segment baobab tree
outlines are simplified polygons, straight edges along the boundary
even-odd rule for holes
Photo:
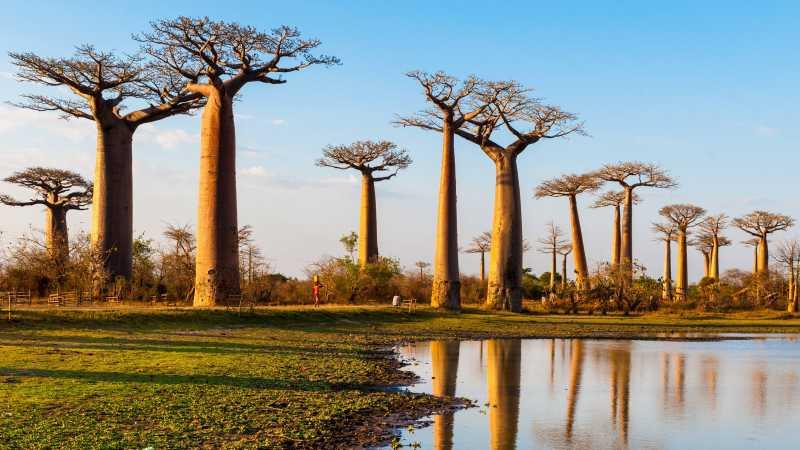
[[[20,80],[46,86],[67,88],[77,99],[35,94],[22,95],[26,100],[15,105],[29,110],[58,112],[65,119],[79,118],[94,121],[97,130],[91,233],[92,245],[103,255],[104,269],[112,278],[119,276],[130,278],[132,267],[133,224],[132,185],[132,150],[134,133],[141,125],[157,121],[173,115],[185,113],[200,105],[201,99],[196,95],[182,92],[173,74],[154,72],[147,62],[136,56],[119,57],[112,53],[100,51],[89,45],[78,46],[72,57],[60,58],[43,57],[30,52],[9,54],[12,63],[17,69],[17,76]]]
[[[758,239],[757,255],[758,258],[757,263],[756,272],[760,274],[768,274],[769,267],[768,235],[778,231],[783,231],[793,226],[795,222],[790,216],[758,210],[751,213],[733,220],[733,225],[748,234]]]
[[[521,87],[515,82],[489,83],[497,94],[488,107],[469,123],[473,126],[454,130],[457,135],[479,146],[486,155],[494,162],[496,171],[491,253],[486,304],[488,308],[509,310],[517,312],[522,309],[522,294],[521,287],[523,246],[521,204],[517,158],[527,147],[544,139],[554,139],[583,133],[583,127],[575,115],[564,111],[556,106],[546,105],[528,95],[529,91]],[[505,133],[511,136],[511,142],[504,146],[496,141],[499,135]]]
[[[430,268],[430,263],[423,261],[418,261],[414,263],[415,267],[419,269],[420,282],[424,280],[424,272],[429,266]]]
[[[537,239],[537,243],[541,244],[538,250],[541,253],[551,255],[551,266],[549,286],[550,293],[555,292],[555,276],[557,272],[557,256],[562,248],[568,244],[563,238],[563,232],[560,227],[556,225],[551,221],[546,225],[547,235],[543,238]]]
[[[567,271],[567,259],[568,255],[574,251],[573,245],[568,243],[559,247],[558,252],[562,257],[562,273],[561,286],[562,292],[566,289],[567,285],[568,278]]]
[[[482,113],[492,99],[482,81],[473,76],[461,81],[442,72],[437,72],[432,74],[419,71],[408,72],[407,76],[417,81],[423,89],[426,101],[432,107],[409,117],[400,117],[394,122],[398,125],[414,127],[442,133],[442,154],[439,190],[434,264],[431,301],[432,306],[453,310],[460,310],[460,279],[458,259],[456,175],[454,142],[455,138],[455,130],[464,127],[468,122]]]
[[[624,194],[622,224],[621,222],[622,234],[620,248],[620,264],[624,267],[625,279],[630,281],[633,273],[633,210],[635,190],[643,187],[667,189],[678,185],[665,170],[654,164],[635,161],[605,165],[594,173],[596,177],[607,182],[617,182],[623,189]]]
[[[787,282],[788,286],[787,293],[787,311],[791,313],[798,313],[798,288],[797,290],[798,277],[797,270],[800,263],[800,243],[796,239],[792,239],[781,242],[778,247],[774,258],[776,262],[784,265],[787,269]]]
[[[375,183],[393,178],[399,171],[408,167],[412,161],[406,150],[398,148],[396,144],[388,141],[358,141],[348,145],[328,146],[323,150],[323,157],[317,160],[317,166],[342,170],[353,169],[359,171],[361,175],[361,198],[359,240],[358,248],[359,254],[359,263],[362,267],[378,262],[377,217],[375,190]]]
[[[232,22],[214,21],[204,18],[179,17],[173,20],[152,21],[150,31],[133,37],[142,44],[142,50],[155,61],[154,70],[184,79],[184,91],[202,97],[205,101],[201,118],[200,171],[198,207],[195,306],[214,306],[228,296],[239,292],[239,276],[237,234],[238,230],[235,161],[235,130],[233,102],[245,85],[253,83],[276,85],[285,83],[282,74],[300,71],[316,65],[331,65],[340,63],[336,57],[314,55],[313,51],[321,44],[318,39],[303,39],[297,29],[285,25],[266,32]]]
[[[567,197],[569,202],[570,214],[572,250],[574,267],[577,275],[576,284],[579,290],[589,289],[588,268],[579,216],[577,201],[577,196],[583,193],[596,191],[603,182],[590,174],[579,175],[575,174],[570,174],[542,182],[536,189],[535,198],[552,197]]]
[[[758,250],[760,239],[756,238],[752,238],[747,240],[741,241],[741,243],[745,245],[753,248],[754,257],[753,262],[753,267],[752,271],[754,275],[758,272],[759,258],[759,248]]]
[[[33,167],[15,173],[7,177],[3,181],[29,189],[33,191],[33,195],[27,200],[19,200],[7,195],[0,195],[0,203],[10,206],[18,207],[40,205],[45,207],[46,216],[45,229],[45,239],[47,251],[56,268],[63,269],[69,255],[69,243],[67,221],[67,213],[72,210],[85,210],[92,200],[92,184],[75,172],[57,169],[40,167]]]
[[[664,258],[662,282],[663,283],[662,292],[662,301],[671,302],[673,298],[672,293],[671,248],[671,243],[677,239],[678,231],[674,223],[653,223],[653,231],[659,235],[658,240],[662,241],[665,245],[664,250]]]
[[[472,240],[469,247],[464,251],[468,253],[476,253],[480,255],[480,278],[482,285],[485,281],[485,254],[491,250],[491,232],[483,232]]]
[[[695,238],[688,242],[688,245],[695,247],[703,256],[704,278],[710,278],[711,262],[711,256],[714,246],[712,236],[704,232],[700,232]]]
[[[612,245],[611,258],[611,263],[613,267],[618,267],[620,263],[621,247],[621,205],[623,205],[625,198],[625,191],[605,191],[602,195],[598,196],[594,203],[590,206],[593,208],[599,208],[610,207],[614,209],[611,247]],[[640,197],[634,193],[633,195],[632,202],[635,206],[639,201]]]
[[[697,225],[704,215],[706,211],[702,208],[694,205],[686,204],[674,204],[663,207],[659,210],[659,214],[669,220],[677,228],[677,247],[678,251],[677,264],[676,294],[679,300],[685,300],[688,283],[687,244],[688,229]]]
[[[708,236],[711,240],[711,252],[709,266],[709,270],[707,276],[715,280],[719,280],[719,248],[723,246],[732,244],[730,240],[721,235],[722,230],[726,228],[728,224],[728,216],[722,213],[713,216],[709,216],[699,225],[704,235]]]

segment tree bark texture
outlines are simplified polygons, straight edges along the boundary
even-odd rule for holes
[[[719,240],[718,236],[713,236],[713,241],[711,257],[710,266],[710,270],[709,277],[715,280],[719,280]]]
[[[235,128],[232,104],[232,99],[225,91],[211,88],[207,96],[207,103],[201,116],[201,150],[197,234],[196,271],[194,306],[214,306],[223,302],[228,296],[238,294],[240,289],[236,179],[235,156]]]
[[[66,221],[67,211],[66,207],[52,206],[48,206],[46,210],[45,241],[48,252],[58,271],[63,271],[64,267],[68,260],[69,248],[68,230]]]
[[[662,299],[668,302],[672,301],[672,294],[671,261],[671,240],[665,240],[664,263],[663,283],[662,294]]]
[[[614,214],[612,236],[612,256],[611,261],[613,267],[618,267],[620,263],[621,245],[621,241],[620,206],[614,206]]]
[[[445,121],[443,126],[442,135],[443,139],[436,233],[435,251],[431,301],[433,307],[457,311],[461,308],[460,289],[460,278],[458,256],[456,176],[454,142],[454,135],[452,124]],[[484,254],[481,252],[481,281],[484,282]]]
[[[621,226],[622,232],[620,248],[620,263],[624,268],[625,279],[630,282],[633,276],[632,235],[633,221],[632,217],[633,201],[633,197],[634,193],[632,187],[626,186],[625,191],[623,213]]]
[[[132,177],[132,142],[134,129],[127,123],[121,120],[106,123],[98,120],[96,124],[97,128],[96,155],[92,207],[91,241],[94,249],[103,255],[106,272],[112,279],[119,276],[130,279],[132,271],[133,224]]]
[[[519,312],[522,308],[521,280],[522,276],[522,223],[520,193],[516,154],[504,151],[495,154],[494,159],[496,171],[496,183],[490,264],[486,304],[488,308]]]
[[[686,292],[688,285],[687,249],[687,233],[685,228],[680,228],[678,231],[677,251],[678,249],[677,262],[677,269],[676,290],[677,300],[682,301],[686,300]]]
[[[767,274],[769,270],[769,256],[767,236],[764,235],[759,238],[759,243],[757,249],[757,272],[760,274]]]
[[[371,173],[367,172],[362,173],[359,238],[359,263],[362,268],[369,264],[375,264],[378,260],[377,225],[377,218],[375,188],[375,183]]]
[[[579,215],[577,204],[577,200],[575,195],[569,196],[572,245],[573,262],[575,271],[577,275],[576,283],[578,290],[590,289],[588,273],[588,269]]]

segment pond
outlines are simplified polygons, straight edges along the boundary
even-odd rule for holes
[[[432,417],[432,426],[402,431],[402,445],[418,444],[422,449],[627,449],[678,449],[701,448],[750,449],[800,449],[800,343],[792,336],[750,337],[746,339],[707,341],[647,341],[559,339],[503,339],[480,341],[432,341],[398,347],[399,353],[421,380],[409,390],[440,395],[465,397],[476,401],[478,406]]]

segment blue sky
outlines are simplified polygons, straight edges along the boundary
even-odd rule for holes
[[[795,194],[798,154],[798,81],[800,77],[800,4],[793,2],[561,2],[502,2],[502,7],[480,2],[434,5],[429,2],[271,2],[139,1],[134,12],[122,6],[99,10],[96,2],[27,2],[6,0],[0,22],[0,100],[11,101],[37,88],[14,81],[6,52],[28,50],[51,56],[69,55],[76,44],[91,43],[106,50],[135,51],[129,34],[146,29],[149,20],[185,14],[232,20],[266,29],[286,23],[323,42],[322,51],[340,57],[344,64],[288,76],[288,84],[247,86],[237,107],[240,224],[253,224],[258,241],[277,270],[296,275],[321,255],[342,253],[338,237],[357,228],[358,175],[313,166],[322,146],[364,139],[390,139],[409,150],[415,161],[410,169],[378,187],[380,253],[399,258],[405,266],[432,258],[440,140],[436,134],[391,126],[395,113],[411,113],[425,106],[418,87],[402,74],[411,69],[444,70],[459,77],[474,74],[487,79],[515,79],[536,89],[536,95],[580,115],[590,136],[533,145],[520,158],[525,237],[534,242],[551,219],[568,229],[566,199],[533,200],[533,189],[540,181],[563,173],[584,172],[607,162],[635,159],[663,164],[680,182],[680,188],[669,192],[641,191],[644,201],[635,212],[635,254],[654,275],[660,273],[661,249],[649,229],[659,207],[672,202],[689,202],[734,216],[759,208],[800,216]],[[134,145],[134,229],[158,240],[165,223],[195,223],[199,124],[196,118],[173,118],[138,131]],[[33,164],[71,168],[91,176],[94,150],[94,129],[90,121],[61,121],[51,114],[20,111],[5,105],[0,106],[0,176]],[[490,227],[494,174],[491,162],[473,144],[457,141],[460,240],[464,242]],[[609,258],[610,210],[582,210],[589,264]],[[31,226],[39,227],[43,216],[36,208],[14,209],[0,206],[0,228],[5,243]],[[751,267],[750,249],[738,246],[723,250],[722,269]],[[530,251],[524,261],[537,273],[548,270],[546,257]],[[88,227],[88,212],[71,216],[72,230]],[[462,271],[477,272],[477,257],[462,255]],[[699,254],[691,251],[691,277],[700,275]],[[727,233],[736,243],[746,236],[731,229]],[[793,231],[775,236],[775,240],[796,236]],[[3,191],[18,192],[4,184]]]

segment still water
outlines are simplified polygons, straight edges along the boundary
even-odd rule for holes
[[[703,342],[553,339],[524,340],[506,339],[479,341],[433,341],[399,347],[400,356],[411,364],[406,369],[415,372],[422,380],[410,389],[415,392],[464,397],[477,401],[478,407],[435,416],[431,426],[402,433],[402,444],[418,444],[424,449],[662,449],[800,449],[800,343],[793,336]]]

